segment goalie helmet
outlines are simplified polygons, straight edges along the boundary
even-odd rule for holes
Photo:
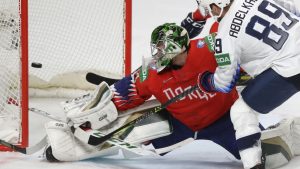
[[[219,18],[222,14],[223,13],[223,9],[230,4],[233,0],[197,0],[201,14],[204,14],[201,12],[201,8],[203,12],[203,8],[208,11],[211,16],[214,16],[212,13],[211,5],[214,4],[218,6],[221,10],[220,14],[218,15],[220,16],[216,16],[215,15],[215,19]]]
[[[161,71],[171,63],[172,58],[173,58],[179,54],[187,50],[189,43],[189,37],[187,32],[183,27],[179,26],[174,23],[166,23],[162,25],[161,25],[154,29],[151,35],[151,48],[152,58],[154,62],[154,63],[151,67],[157,70],[157,73]]]

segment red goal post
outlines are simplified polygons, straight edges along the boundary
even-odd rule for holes
[[[28,88],[41,90],[51,88],[59,88],[88,90],[94,87],[85,81],[84,77],[87,72],[95,72],[107,77],[115,78],[119,78],[131,72],[131,30],[132,0],[30,0],[1,0],[0,5],[0,83],[0,92],[2,95],[0,99],[0,129],[0,139],[6,139],[10,142],[26,147],[29,143],[28,107],[31,94]],[[41,63],[40,68],[30,66],[33,63]],[[3,146],[0,146],[0,150],[9,150]],[[10,121],[14,123],[10,129]],[[34,96],[37,92],[34,89]]]

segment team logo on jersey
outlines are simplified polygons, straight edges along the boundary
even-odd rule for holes
[[[218,65],[220,66],[224,66],[232,64],[231,63],[231,61],[228,53],[225,54],[215,55],[216,60]]]
[[[215,47],[215,39],[216,33],[213,33],[209,35],[204,38],[205,43],[207,44],[210,51],[213,52]]]
[[[204,47],[205,43],[203,40],[198,40],[197,44],[197,48],[201,48]]]
[[[146,68],[141,67],[139,73],[140,71],[139,75],[140,79],[140,82],[142,82],[146,80],[148,76],[149,71],[147,66]]]

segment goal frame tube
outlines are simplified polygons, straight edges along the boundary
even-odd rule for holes
[[[21,122],[22,127],[21,138],[20,147],[28,147],[29,143],[29,113],[28,109],[29,101],[29,72],[28,63],[29,53],[28,48],[29,50],[28,43],[28,0],[19,0],[19,11],[21,23],[20,26],[21,38],[20,36],[21,42],[20,47],[21,47],[20,51],[21,57],[20,55],[21,62],[20,67],[21,65],[21,84],[20,88],[21,92],[20,97],[21,98],[20,103],[21,118],[22,118]],[[124,0],[124,13],[125,13],[124,17],[125,22],[124,29],[124,45],[125,43],[124,52],[124,71],[125,75],[131,74],[132,60],[132,20],[132,0]],[[11,151],[11,149],[0,144],[0,151]]]
[[[20,103],[21,125],[21,139],[19,144],[18,145],[23,148],[28,147],[29,141],[29,124],[28,103],[29,105],[28,96],[28,0],[19,0],[19,4],[20,26],[20,33],[21,31],[20,38],[20,65],[21,69],[20,84]],[[0,151],[12,151],[11,149],[2,145],[0,145]]]

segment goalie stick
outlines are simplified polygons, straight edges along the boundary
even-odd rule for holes
[[[0,139],[0,144],[9,148],[13,151],[15,151],[23,154],[30,155],[36,153],[47,145],[47,136],[44,136],[40,141],[32,146],[26,147],[22,147],[18,145],[15,145]],[[107,141],[107,142],[118,147],[132,153],[130,153],[132,157],[148,155],[152,153],[149,151],[136,146],[117,138],[112,138],[108,140]],[[35,113],[56,121],[65,122],[65,120],[63,120],[59,117],[45,111],[35,108],[29,108],[28,110]],[[97,132],[96,132],[92,134],[96,134],[101,135],[101,133]],[[85,135],[81,136],[84,137],[84,136]]]
[[[97,74],[90,72],[89,71],[86,75],[86,80],[91,83],[97,85],[98,85],[103,81],[105,81],[108,85],[112,85],[113,84],[119,80],[121,79],[108,78],[108,77],[101,76]]]
[[[86,80],[91,83],[97,85],[98,85],[103,81],[104,81],[109,85],[111,85],[115,83],[120,80],[122,79],[120,79],[110,78],[102,76],[92,72],[88,72],[86,75]],[[143,68],[143,66],[139,66],[141,67],[137,68],[134,72],[141,68]],[[144,62],[143,63],[144,65]]]
[[[15,151],[23,154],[30,155],[35,153],[43,148],[47,145],[47,136],[44,136],[39,142],[31,146],[27,147],[22,147],[18,145],[15,145],[0,139],[0,144],[9,148],[13,151]],[[36,108],[29,108],[28,110],[35,113],[49,118],[54,120],[58,118],[47,112],[40,110]]]
[[[16,145],[14,145],[3,140],[0,140],[0,144],[5,146],[9,148],[14,151],[29,155],[34,153],[38,151],[44,147],[47,143],[47,137],[46,136],[42,138],[44,139],[41,139],[38,143],[33,146],[26,147],[26,148]]]
[[[47,145],[47,136],[44,136],[40,141],[32,146],[26,147],[22,147],[18,145],[15,145],[0,139],[0,144],[9,148],[13,151],[15,151],[24,154],[30,155],[34,153],[35,153],[40,150]],[[53,120],[57,120],[59,118],[47,112],[40,110],[36,108],[29,108],[28,110],[35,113],[51,119]]]

